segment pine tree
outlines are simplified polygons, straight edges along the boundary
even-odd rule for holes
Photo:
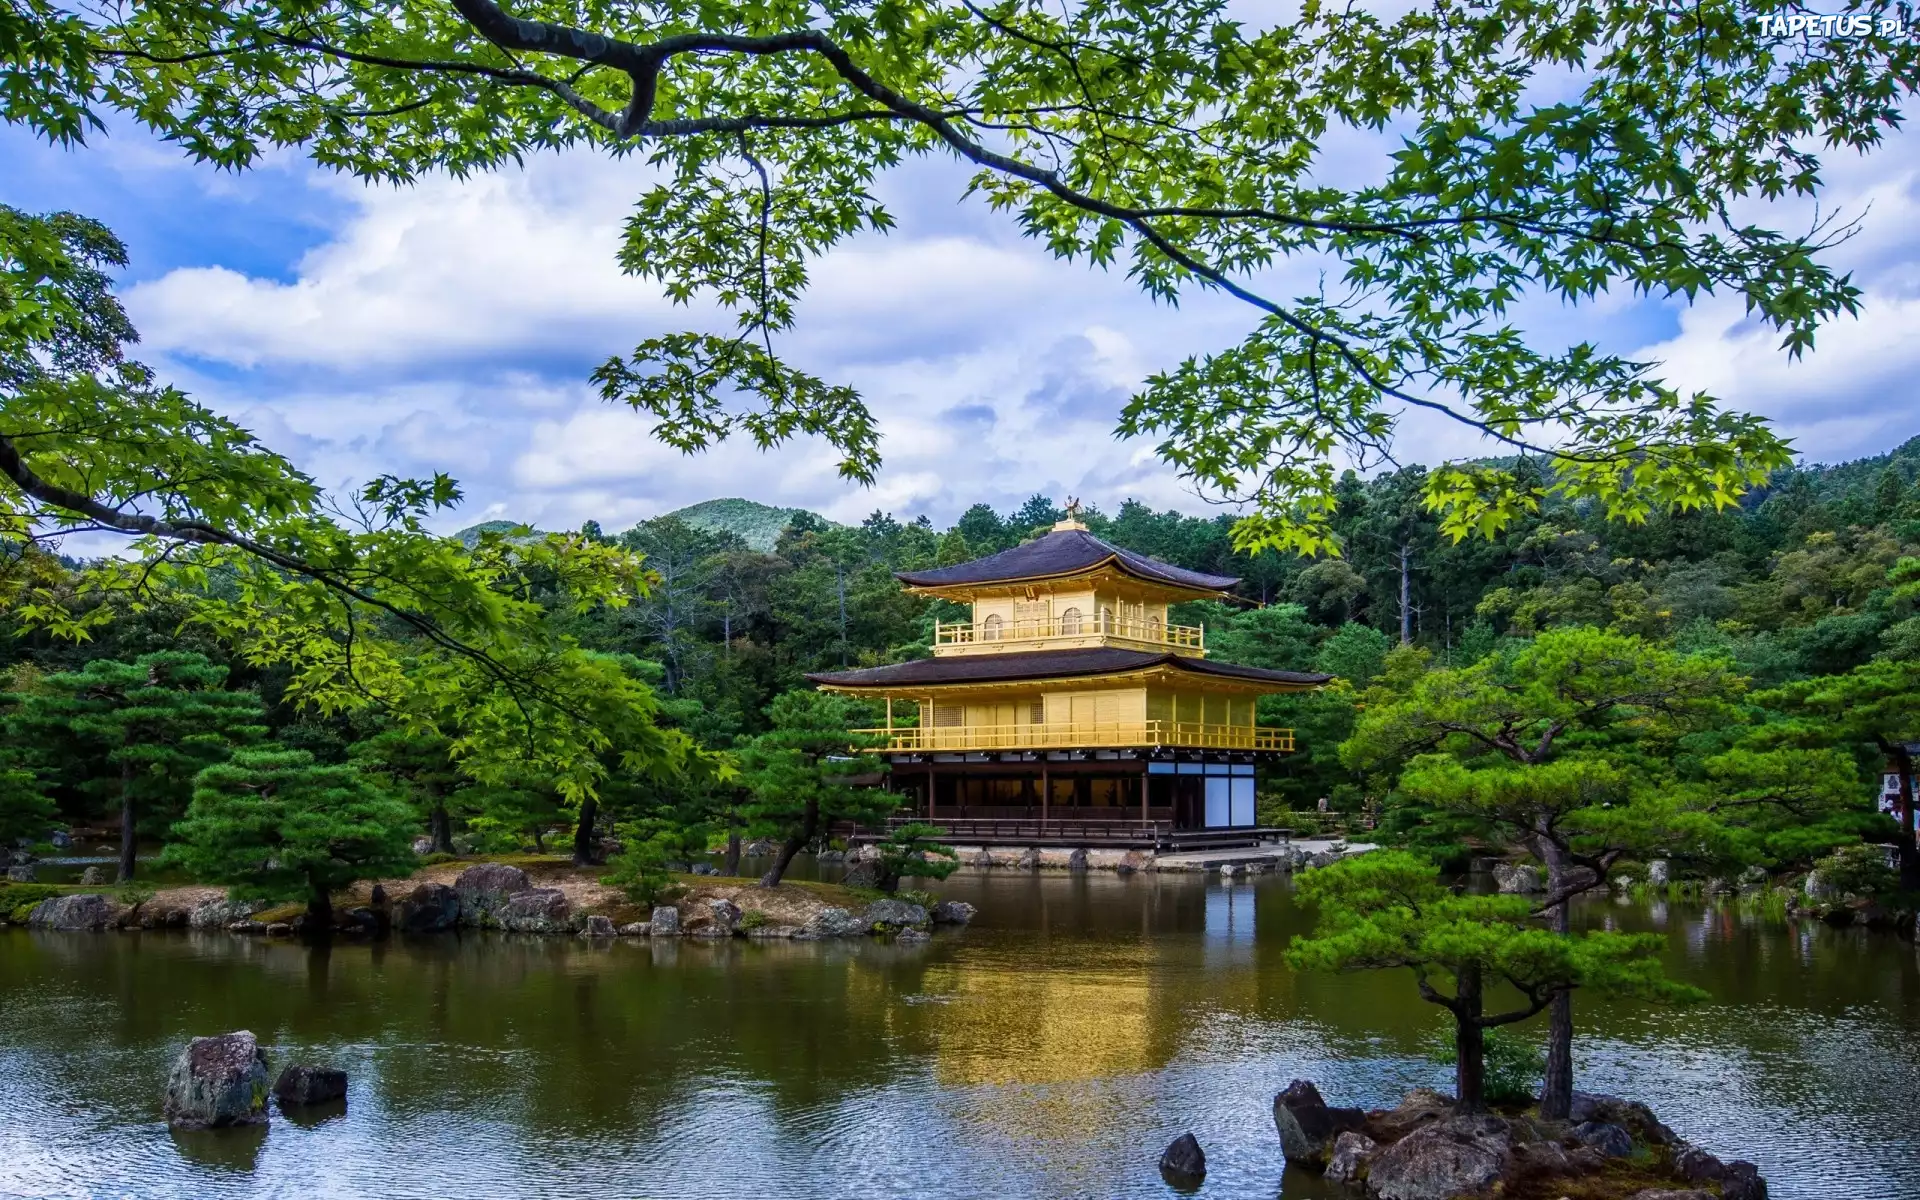
[[[224,689],[228,669],[194,653],[166,651],[143,655],[131,663],[97,658],[79,671],[44,676],[34,692],[19,696],[8,721],[8,737],[60,788],[117,800],[121,824],[119,878],[132,880],[136,865],[136,838],[140,821],[170,820],[185,805],[197,773],[265,735],[263,706],[257,694]]]
[[[742,774],[753,798],[745,811],[751,834],[781,838],[782,845],[773,867],[762,877],[761,886],[777,887],[796,854],[827,835],[837,822],[878,823],[897,807],[896,798],[859,778],[876,775],[885,768],[878,758],[851,748],[860,740],[851,729],[865,717],[864,706],[844,696],[799,689],[778,697],[767,709],[773,728],[748,742],[741,751]]]
[[[416,863],[410,845],[417,820],[411,808],[350,765],[319,765],[308,752],[250,748],[200,772],[186,818],[175,825],[166,857],[204,881],[231,885],[237,898],[308,901],[308,933],[324,937],[332,928],[331,894],[360,880],[409,873]]]
[[[386,777],[394,787],[410,796],[427,819],[433,853],[453,854],[452,821],[448,800],[467,782],[451,758],[452,740],[438,732],[391,728],[355,744],[349,750],[349,758],[364,771]]]
[[[1463,1110],[1484,1108],[1486,1031],[1534,1017],[1560,997],[1580,988],[1650,1000],[1681,1001],[1705,998],[1698,990],[1665,980],[1658,956],[1662,938],[1608,932],[1557,934],[1537,927],[1529,901],[1515,896],[1456,894],[1442,883],[1436,866],[1408,852],[1381,850],[1350,858],[1300,877],[1298,898],[1320,910],[1315,934],[1294,941],[1286,954],[1292,966],[1316,970],[1410,969],[1423,999],[1450,1012],[1455,1023],[1456,1093]],[[1518,1006],[1488,1012],[1489,988],[1503,983],[1519,994]]]

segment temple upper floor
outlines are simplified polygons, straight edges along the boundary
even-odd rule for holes
[[[1041,537],[1004,552],[944,568],[897,575],[915,592],[970,604],[970,620],[936,623],[934,653],[940,656],[1112,647],[1205,656],[1204,629],[1169,621],[1169,606],[1180,601],[1224,596],[1238,579],[1189,571],[1115,547],[1094,536],[1071,515]]]

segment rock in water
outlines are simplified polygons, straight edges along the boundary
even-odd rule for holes
[[[1206,1171],[1205,1155],[1193,1133],[1188,1132],[1181,1135],[1166,1148],[1159,1161],[1160,1170],[1175,1184],[1198,1184],[1204,1176]]]
[[[1767,1187],[1754,1164],[1745,1161],[1723,1162],[1711,1153],[1697,1147],[1683,1145],[1674,1158],[1674,1169],[1685,1181],[1699,1183],[1718,1183],[1721,1196],[1729,1200],[1766,1200]]]
[[[395,923],[405,933],[439,932],[455,928],[459,920],[461,905],[459,894],[450,886],[437,883],[422,883],[414,888],[400,903]]]
[[[79,894],[48,898],[34,907],[29,915],[27,923],[30,928],[66,931],[87,931],[104,929],[112,919],[112,909],[105,897],[97,894]]]
[[[1539,870],[1531,865],[1502,863],[1495,866],[1493,873],[1497,889],[1501,894],[1529,894],[1543,891]]]
[[[947,900],[937,903],[931,911],[931,920],[936,924],[953,924],[962,925],[969,924],[977,912],[976,907],[964,901]]]
[[[681,933],[680,916],[677,908],[670,906],[655,906],[652,911],[650,921],[650,935],[656,938],[677,936]]]
[[[83,886],[103,886],[110,882],[105,869],[98,865],[93,865],[86,868],[82,873],[78,883]]]
[[[504,864],[484,863],[465,869],[456,879],[453,886],[459,898],[461,914],[468,922],[475,924],[496,923],[511,897],[529,890],[532,886],[525,872],[519,868]]]
[[[1588,1121],[1573,1126],[1571,1134],[1583,1144],[1599,1151],[1607,1157],[1629,1157],[1633,1152],[1633,1140],[1627,1130],[1618,1125],[1596,1121]]]
[[[1483,1193],[1503,1176],[1512,1159],[1512,1145],[1505,1123],[1496,1117],[1460,1115],[1419,1129],[1375,1154],[1369,1165],[1367,1183],[1379,1200],[1449,1200],[1453,1197]]]
[[[18,883],[30,883],[37,882],[37,875],[35,867],[29,864],[19,864],[11,866],[7,869],[7,881]]]
[[[618,934],[622,937],[646,937],[651,935],[651,926],[649,922],[633,922],[619,927]]]
[[[706,906],[710,917],[710,923],[699,931],[707,936],[720,937],[732,937],[744,915],[740,907],[729,899],[720,898],[708,901]]]
[[[1067,868],[1070,872],[1085,873],[1089,868],[1089,856],[1087,850],[1083,848],[1076,848],[1068,855]]]
[[[558,888],[527,889],[513,894],[498,912],[497,918],[501,929],[510,932],[549,934],[569,932],[572,907]]]
[[[273,1085],[273,1097],[282,1108],[325,1104],[343,1100],[347,1090],[347,1076],[343,1070],[305,1065],[290,1065],[283,1069]]]
[[[268,1077],[265,1057],[251,1031],[240,1031],[209,1037],[195,1038],[179,1055],[167,1081],[162,1115],[175,1128],[198,1129],[265,1123],[268,1119],[265,1101],[268,1094]]]
[[[928,922],[929,914],[925,908],[917,904],[897,899],[883,899],[873,902],[863,913],[863,918],[874,928],[883,932],[921,926]]]
[[[850,913],[847,909],[835,906],[828,906],[816,912],[795,936],[803,940],[859,936],[869,932],[870,923],[866,918]]]
[[[188,922],[189,927],[196,930],[217,929],[223,930],[235,922],[249,919],[254,910],[252,906],[243,902],[224,899],[208,899],[194,906],[189,915]]]
[[[1345,1130],[1335,1140],[1325,1175],[1329,1179],[1340,1183],[1357,1184],[1364,1178],[1369,1162],[1379,1147],[1374,1140],[1359,1132]]]
[[[616,936],[617,932],[615,927],[609,918],[600,914],[591,914],[586,917],[585,923],[581,931],[581,936],[591,938],[611,938]]]
[[[1311,1081],[1295,1080],[1273,1100],[1273,1116],[1285,1158],[1294,1164],[1319,1167],[1326,1164],[1336,1138],[1342,1132],[1360,1129],[1365,1114],[1357,1108],[1329,1108]]]

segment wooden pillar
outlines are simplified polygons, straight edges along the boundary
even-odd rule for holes
[[[1041,815],[1040,819],[1042,835],[1045,834],[1048,817],[1048,808],[1050,801],[1050,776],[1047,761],[1043,757],[1042,762],[1041,791]]]
[[[1143,831],[1150,823],[1150,818],[1148,798],[1147,777],[1144,773],[1137,777],[1137,783],[1140,789],[1140,808],[1143,827]]]
[[[927,807],[927,817],[930,823],[935,816],[936,792],[933,761],[930,753],[927,760],[927,784],[928,788]]]

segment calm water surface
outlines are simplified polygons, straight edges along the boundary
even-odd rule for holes
[[[40,1197],[459,1197],[1168,1196],[1153,1163],[1168,1140],[1191,1128],[1210,1158],[1204,1196],[1311,1197],[1334,1193],[1283,1166],[1268,1110],[1272,1094],[1294,1076],[1315,1078],[1334,1103],[1384,1104],[1412,1085],[1444,1081],[1422,1047],[1436,1020],[1403,973],[1321,977],[1290,972],[1282,952],[1307,923],[1282,878],[1227,886],[1193,877],[1016,876],[958,875],[943,890],[981,906],[977,925],[922,945],[614,943],[467,936],[315,950],[222,935],[0,933],[0,1195]],[[1714,1003],[1675,1012],[1581,1002],[1580,1085],[1645,1098],[1679,1132],[1723,1154],[1756,1160],[1783,1200],[1919,1197],[1920,979],[1913,944],[1887,936],[1779,923],[1721,908],[1600,905],[1586,918],[1666,933],[1671,971],[1713,993]],[[158,1118],[166,1068],[189,1035],[251,1028],[277,1067],[294,1059],[341,1065],[352,1074],[347,1111],[299,1124],[276,1115],[269,1131],[174,1136]]]

